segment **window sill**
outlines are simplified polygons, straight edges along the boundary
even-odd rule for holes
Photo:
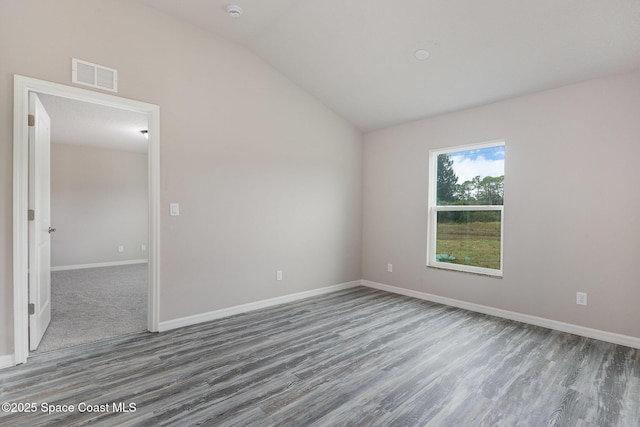
[[[443,262],[433,262],[427,264],[427,268],[432,268],[444,270],[455,271],[459,272],[491,277],[501,279],[503,278],[503,271],[479,267],[468,266],[464,265],[447,263]]]

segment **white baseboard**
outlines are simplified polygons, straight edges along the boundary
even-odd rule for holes
[[[14,355],[10,354],[12,355],[0,355],[0,369],[3,369],[15,366],[15,362]]]
[[[608,332],[562,322],[496,308],[454,299],[402,288],[365,280],[362,280],[362,285],[367,287],[438,303],[480,313],[516,321],[585,337],[630,347],[640,349],[640,338]]]
[[[107,262],[96,263],[73,265],[59,266],[51,267],[51,271],[56,271],[71,270],[91,268],[116,266],[137,264],[148,263],[148,259],[137,259],[135,260],[127,260]]]
[[[283,296],[254,302],[190,316],[166,321],[161,321],[159,327],[160,332],[201,323],[243,313],[299,300],[310,297],[329,293],[354,287],[361,285],[361,280],[349,282]]]

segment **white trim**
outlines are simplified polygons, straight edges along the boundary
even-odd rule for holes
[[[27,212],[28,200],[28,150],[27,137],[28,95],[30,91],[146,114],[149,122],[148,158],[149,164],[149,282],[148,331],[158,332],[159,322],[159,300],[160,278],[159,271],[160,249],[159,245],[160,235],[160,113],[159,106],[112,95],[31,78],[14,74],[13,175],[13,279],[14,365],[26,362],[29,353],[28,346],[28,293],[27,280],[28,268],[27,264],[28,256]]]
[[[502,270],[497,270],[488,268],[472,266],[468,265],[451,263],[439,261],[433,261],[432,263],[427,265],[427,267],[432,268],[443,269],[455,271],[462,272],[477,274],[488,276],[499,279],[503,278],[503,274]]]
[[[14,345],[14,364],[24,363],[28,355],[28,235],[27,229],[28,225],[27,217],[28,203],[28,127],[25,119],[28,115],[28,89],[15,77],[14,82],[13,167],[13,289]]]
[[[116,266],[137,264],[141,264],[148,263],[148,259],[138,259],[134,260],[127,260],[108,262],[94,263],[74,265],[68,265],[51,267],[51,272],[58,271],[72,270],[92,268],[107,267]]]
[[[14,360],[14,356],[12,355],[4,355],[0,356],[0,369],[3,369],[15,366]]]
[[[160,194],[161,179],[160,164],[160,111],[159,106],[154,105],[153,110],[147,113],[148,119],[148,168],[149,202],[148,237],[149,248],[148,257],[148,280],[149,284],[148,303],[147,325],[149,332],[158,332],[160,320],[160,241],[161,237]]]
[[[160,332],[197,324],[222,318],[273,306],[291,302],[315,296],[355,287],[361,285],[361,280],[339,284],[297,293],[235,306],[199,314],[176,319],[160,322]]]
[[[438,149],[433,149],[428,152],[434,153],[436,157],[440,154],[447,153],[454,153],[472,150],[476,150],[495,147],[501,146],[505,145],[505,139],[495,139],[497,140],[485,141],[486,142],[473,143],[455,146],[442,148]]]
[[[438,206],[434,206],[435,212],[454,211],[503,211],[503,205],[442,205]]]
[[[416,298],[480,313],[529,324],[598,340],[630,347],[640,349],[640,338],[600,330],[529,315],[473,303],[402,288],[366,280],[362,280],[362,285],[367,287]]]

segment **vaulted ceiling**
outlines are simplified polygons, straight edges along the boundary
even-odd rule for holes
[[[453,111],[607,75],[640,69],[640,0],[634,0],[323,0],[137,0],[244,46],[263,58],[297,84],[365,132],[403,122]],[[227,6],[233,3],[242,8],[242,17],[233,20],[227,13]],[[415,59],[416,50],[427,50],[428,58],[424,60]]]
[[[400,123],[603,76],[640,69],[640,0],[340,0],[137,0],[248,48],[335,111],[365,132]],[[139,132],[146,127],[146,117],[60,98],[43,96],[44,105],[53,117],[52,141],[74,144],[84,144],[144,152],[147,144]],[[226,10],[232,1],[243,9],[240,19],[231,19]],[[415,59],[417,49],[429,52],[425,60]]]

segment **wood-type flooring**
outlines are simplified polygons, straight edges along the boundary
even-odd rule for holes
[[[0,401],[5,409],[31,409],[28,413],[0,412],[0,426],[132,425],[149,426],[209,425],[214,426],[469,426],[640,426],[640,350],[568,334],[362,287],[358,287],[158,334],[142,333],[33,356],[23,365],[0,371]]]

